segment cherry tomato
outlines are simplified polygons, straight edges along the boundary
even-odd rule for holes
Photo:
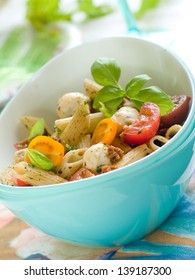
[[[93,133],[91,143],[93,145],[101,142],[105,144],[111,144],[115,137],[117,132],[117,124],[110,119],[110,118],[106,118],[102,120],[101,120],[97,125]]]
[[[162,128],[166,127],[167,128],[175,124],[180,124],[181,126],[186,119],[188,114],[189,107],[189,103],[191,99],[189,96],[183,95],[174,95],[176,96],[172,96],[171,98],[174,104],[174,106],[173,110],[166,115],[161,117],[160,126]]]
[[[130,145],[140,145],[147,142],[148,141],[155,135],[159,127],[160,121],[160,111],[159,107],[155,104],[153,103],[147,102],[140,108],[140,113],[137,120],[129,126],[125,126],[123,131],[120,135],[121,139],[126,143]]]
[[[31,185],[26,183],[19,179],[14,177],[13,179],[17,186],[31,186]]]
[[[35,150],[43,154],[51,160],[55,166],[59,165],[62,161],[64,154],[64,146],[60,143],[48,136],[37,136],[29,143],[28,148],[31,149]],[[29,158],[27,154],[26,159],[27,163],[31,163]]]
[[[70,181],[80,180],[83,179],[95,176],[93,173],[92,173],[87,169],[83,167],[79,169],[76,173],[71,176]]]

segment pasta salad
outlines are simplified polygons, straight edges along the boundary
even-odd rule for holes
[[[48,127],[44,119],[33,116],[23,116],[20,120],[29,131],[29,135],[26,139],[14,144],[16,151],[13,157],[13,164],[1,172],[0,177],[1,184],[13,186],[39,186],[64,183],[96,176],[123,167],[141,159],[154,152],[167,143],[181,128],[187,117],[190,103],[190,97],[186,95],[169,96],[162,90],[155,86],[144,86],[152,79],[145,74],[132,77],[123,89],[119,83],[121,71],[120,67],[114,58],[99,58],[91,65],[91,72],[93,79],[84,79],[83,92],[72,92],[66,93],[59,98],[56,110],[56,119],[52,130]]]

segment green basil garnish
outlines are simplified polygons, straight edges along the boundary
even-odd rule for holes
[[[91,67],[91,72],[93,77],[96,82],[103,86],[103,87],[98,93],[93,103],[93,108],[102,112],[105,117],[110,117],[116,112],[123,101],[124,98],[129,98],[134,105],[138,110],[145,102],[151,102],[157,104],[160,110],[161,116],[165,115],[172,110],[174,106],[172,101],[168,95],[162,90],[158,87],[154,86],[143,88],[147,82],[152,79],[146,74],[138,75],[129,80],[124,90],[118,83],[121,74],[121,70],[116,60],[112,58],[100,58],[94,62]]]
[[[33,166],[34,166],[41,169],[48,171],[52,170],[53,172],[55,169],[55,167],[52,161],[43,154],[37,151],[32,149],[28,149],[27,152],[29,158]]]
[[[28,138],[29,142],[34,138],[37,136],[42,135],[43,135],[45,128],[45,123],[44,119],[40,118],[41,119],[38,119],[34,125],[32,127],[30,131],[30,134]]]

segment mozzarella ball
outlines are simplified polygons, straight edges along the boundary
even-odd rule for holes
[[[64,94],[60,99],[59,98],[57,109],[57,114],[59,118],[67,118],[72,116],[75,112],[82,102],[90,102],[90,98],[87,96],[81,93],[77,92],[72,92]]]
[[[139,113],[135,108],[129,107],[122,107],[112,116],[112,120],[116,123],[123,126],[132,124],[138,117]]]
[[[83,159],[83,165],[92,172],[96,172],[97,168],[98,167],[102,165],[111,165],[111,162],[108,156],[108,148],[105,144],[101,143],[97,143],[99,144],[92,145],[85,153]]]

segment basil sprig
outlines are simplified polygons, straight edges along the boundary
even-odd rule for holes
[[[37,136],[42,135],[43,135],[45,128],[45,123],[44,119],[40,118],[41,119],[38,119],[34,125],[32,127],[30,131],[29,137],[28,138],[29,142],[34,138]]]
[[[32,149],[28,149],[27,152],[29,158],[33,166],[34,166],[41,169],[48,171],[53,170],[51,171],[55,171],[55,167],[52,161],[43,154],[37,151]]]
[[[144,102],[151,102],[157,104],[160,110],[161,116],[165,115],[172,110],[174,106],[172,101],[170,98],[163,90],[156,86],[151,86],[143,88],[147,82],[152,79],[146,74],[136,76],[127,82],[126,87],[123,89],[119,84],[119,79],[121,74],[121,70],[117,62],[114,58],[107,58],[103,57],[98,59],[92,64],[91,69],[91,73],[95,81],[103,87],[98,93],[93,103],[93,108],[98,110],[102,112],[105,117],[111,117],[117,110],[123,101],[124,97],[130,99],[131,101],[137,109],[140,109]]]

